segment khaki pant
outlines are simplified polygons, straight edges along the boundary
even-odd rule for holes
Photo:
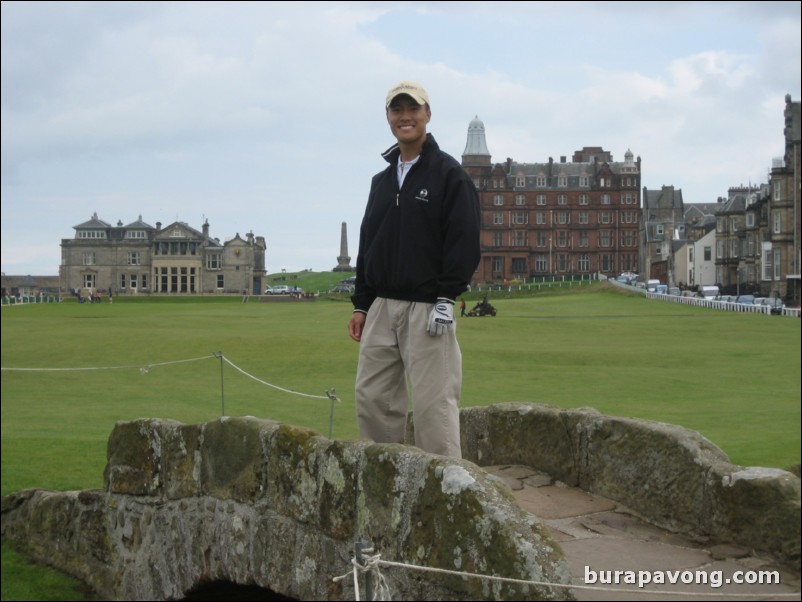
[[[459,458],[461,454],[459,424],[459,404],[462,376],[461,352],[455,334],[456,325],[446,334],[431,337],[426,330],[432,304],[377,298],[369,310],[361,340],[356,381],[356,404],[358,425],[362,436],[383,443],[404,443],[409,397],[411,395],[416,446],[428,452]]]

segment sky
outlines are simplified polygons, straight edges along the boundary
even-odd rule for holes
[[[685,203],[713,203],[733,186],[766,183],[773,159],[782,157],[785,95],[801,100],[800,2],[56,2],[2,1],[2,220],[2,271],[9,275],[57,275],[61,242],[94,215],[111,224],[184,222],[199,231],[208,219],[210,235],[223,241],[250,233],[265,237],[267,273],[304,270],[327,271],[338,265],[342,222],[347,225],[348,252],[355,266],[360,224],[372,175],[387,167],[379,154],[394,143],[384,112],[385,93],[400,80],[417,80],[428,90],[433,115],[428,128],[442,149],[461,160],[471,119],[481,118],[493,162],[538,163],[571,155],[585,146],[601,146],[620,162],[629,149],[642,160],[642,186],[652,190],[669,184],[682,191]]]

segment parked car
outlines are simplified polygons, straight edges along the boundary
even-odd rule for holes
[[[334,289],[334,293],[346,293],[350,294],[354,292],[354,286],[350,284],[338,284]]]
[[[713,285],[709,286],[705,285],[701,285],[698,290],[698,297],[709,300],[722,300],[719,298],[720,292],[719,287]]]
[[[691,290],[683,290],[681,294],[681,296],[686,297],[696,297],[697,295],[698,294]]]
[[[681,292],[679,288],[677,287],[669,287],[668,290],[668,294],[671,295],[676,296],[680,296]]]
[[[755,296],[748,294],[746,295],[741,295],[737,296],[735,302],[746,305],[750,305],[754,304]]]
[[[776,315],[778,314],[782,314],[782,310],[784,306],[782,299],[778,297],[769,297],[767,298],[760,298],[760,305],[770,306],[771,310],[770,309],[771,313]],[[754,304],[758,304],[758,300],[756,299]]]
[[[264,292],[265,295],[269,295],[274,294],[273,289],[272,287],[268,286],[267,286]]]
[[[289,294],[290,290],[290,288],[286,285],[277,285],[279,286],[274,286],[272,289],[272,294],[276,295],[281,294]]]

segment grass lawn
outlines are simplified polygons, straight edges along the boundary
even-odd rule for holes
[[[116,421],[155,417],[191,423],[213,420],[222,415],[250,415],[303,425],[328,435],[332,407],[325,390],[337,390],[331,426],[333,438],[357,437],[353,389],[358,347],[346,334],[352,306],[344,295],[308,302],[242,302],[239,297],[136,302],[117,296],[113,303],[15,306],[2,308],[2,495],[28,487],[64,490],[102,487],[106,441]],[[464,364],[463,406],[512,401],[547,403],[567,408],[592,407],[605,414],[643,418],[676,424],[698,431],[724,450],[735,464],[786,468],[800,462],[800,319],[725,312],[655,301],[597,284],[550,292],[490,294],[498,316],[458,319],[458,332]],[[3,599],[38,599],[27,591],[8,592],[5,583],[17,557],[3,546]],[[468,310],[480,294],[467,296]],[[220,353],[239,370],[214,355]]]

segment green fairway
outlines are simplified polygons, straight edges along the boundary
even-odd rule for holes
[[[320,298],[313,302],[241,302],[237,299],[139,303],[34,305],[3,308],[2,319],[2,493],[29,487],[76,489],[102,486],[105,442],[116,421],[152,417],[199,423],[225,415],[251,415],[302,425],[337,438],[356,438],[353,385],[358,349],[345,330],[352,309],[345,299]],[[787,467],[800,461],[800,320],[775,316],[731,313],[655,301],[594,286],[521,298],[492,298],[499,316],[459,319],[458,331],[464,358],[463,405],[471,406],[513,401],[547,403],[569,408],[591,406],[606,414],[644,418],[673,423],[701,432],[724,450],[737,464]],[[331,427],[332,405],[325,395],[330,388],[337,392]]]
[[[74,302],[2,308],[2,494],[30,487],[64,490],[102,487],[106,441],[116,421],[153,417],[192,423],[213,420],[222,415],[251,415],[306,426],[336,438],[356,438],[354,383],[358,346],[346,334],[351,308],[346,295],[307,302],[243,302],[238,298],[172,299],[168,302],[116,299],[114,304],[80,305]],[[605,414],[643,418],[677,424],[698,431],[724,450],[735,464],[786,468],[800,462],[800,319],[726,312],[656,301],[596,284],[549,292],[491,293],[490,300],[498,310],[497,317],[459,318],[458,329],[464,364],[463,406],[473,406],[512,401],[547,403],[567,408],[592,407]],[[8,563],[19,559],[3,546],[4,584]],[[325,391],[337,390],[331,426],[332,405]],[[470,308],[481,292],[467,297]]]

